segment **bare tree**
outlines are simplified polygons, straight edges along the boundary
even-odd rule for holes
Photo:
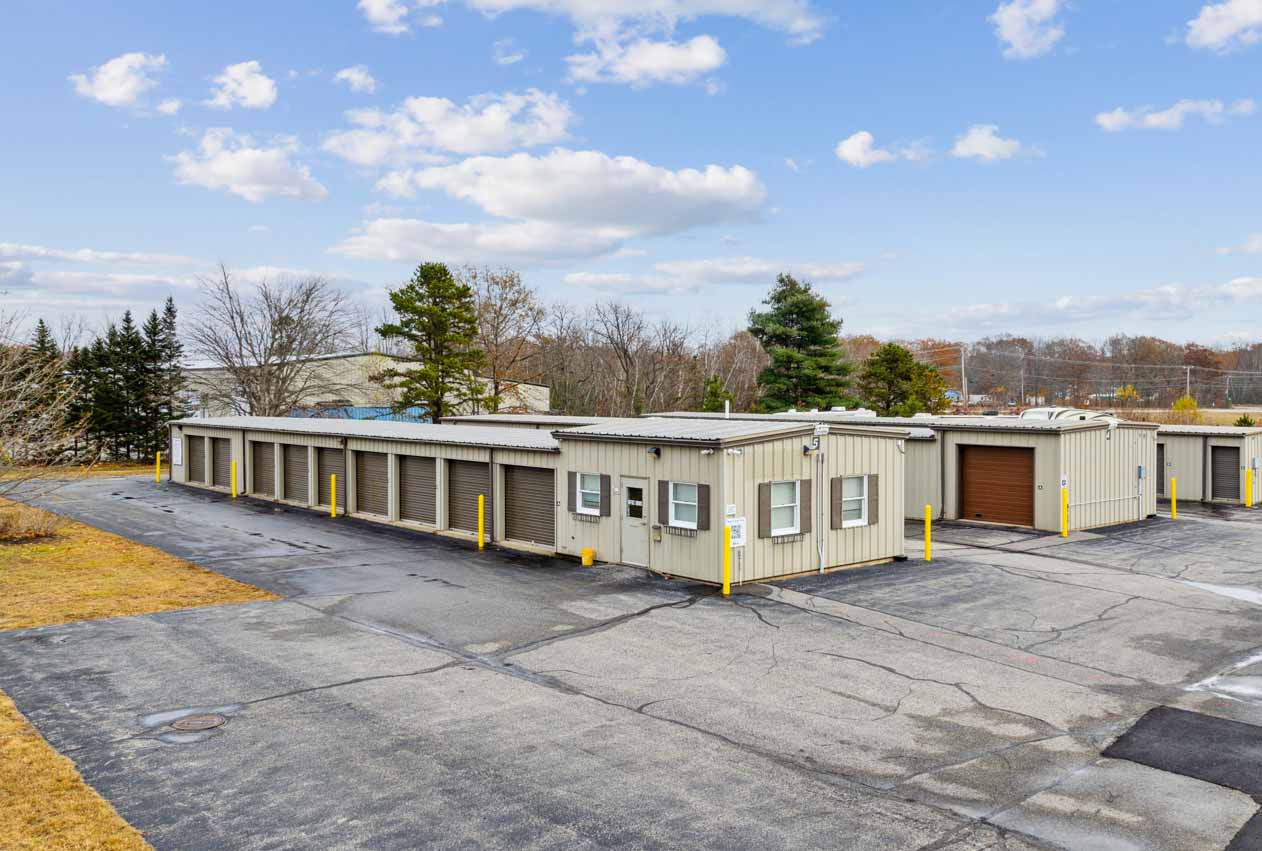
[[[281,416],[317,397],[335,398],[353,389],[349,386],[337,386],[330,370],[322,368],[317,358],[338,352],[352,341],[353,313],[347,309],[344,296],[320,277],[278,282],[260,281],[244,296],[232,280],[229,270],[221,265],[218,276],[201,281],[204,301],[199,318],[188,334],[195,350],[219,367],[221,377],[208,386],[195,388],[242,414]]]
[[[82,431],[70,416],[77,390],[67,374],[67,363],[64,354],[41,355],[18,337],[19,323],[17,317],[0,314],[0,497],[8,496],[21,488],[24,499],[35,496],[50,488],[59,468],[76,461],[71,448]]]
[[[464,267],[456,276],[472,288],[475,294],[478,330],[477,337],[479,347],[485,352],[490,394],[496,407],[522,407],[524,403],[519,388],[526,379],[529,362],[537,353],[536,345],[546,313],[535,291],[524,284],[517,272],[507,269]]]

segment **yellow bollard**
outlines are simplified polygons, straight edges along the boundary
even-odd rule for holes
[[[932,560],[932,534],[931,530],[932,518],[932,504],[926,504],[924,511],[924,559],[928,562]]]
[[[160,483],[161,463],[161,453],[160,451],[156,453],[154,479],[155,483]]]
[[[233,499],[236,499],[238,495],[237,472],[237,461],[233,460],[231,463],[231,495]]]
[[[725,523],[724,527],[723,544],[722,581],[722,595],[729,598],[731,589],[731,558],[732,554],[731,541],[731,526]]]
[[[485,508],[485,498],[484,494],[478,494],[478,515],[477,538],[478,550],[484,549],[485,535],[485,520],[484,516]]]
[[[1170,481],[1171,487],[1171,520],[1177,520],[1177,477],[1171,477]]]
[[[330,516],[336,518],[337,516],[337,483],[336,474],[330,474]]]
[[[1253,503],[1253,491],[1254,473],[1252,468],[1248,468],[1246,471],[1246,489],[1245,508],[1251,508]]]
[[[1069,506],[1068,487],[1061,487],[1061,537],[1068,537],[1069,533],[1068,510]]]

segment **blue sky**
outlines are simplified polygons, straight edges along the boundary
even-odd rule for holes
[[[7,9],[8,50],[0,57],[7,85],[0,90],[0,288],[5,309],[54,318],[80,313],[95,325],[129,307],[143,311],[173,293],[188,319],[195,314],[196,279],[223,261],[243,280],[320,272],[372,310],[422,260],[513,266],[549,299],[585,304],[614,297],[697,326],[737,327],[783,268],[816,282],[854,333],[974,338],[1001,331],[1099,338],[1118,331],[1206,341],[1257,340],[1262,303],[1262,9],[1255,0],[1134,2],[1039,0],[862,3],[801,0],[360,0],[321,3],[81,4],[19,1]]]

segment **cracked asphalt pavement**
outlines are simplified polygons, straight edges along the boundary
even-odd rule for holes
[[[575,563],[471,547],[458,542],[135,478],[77,481],[45,500],[46,507],[276,592],[285,599],[0,633],[0,688],[157,849],[483,849],[737,849],[814,848],[967,851],[1057,849],[1213,849],[1255,847],[1258,804],[1247,793],[1161,767],[1161,730],[1145,739],[1145,764],[1101,754],[1149,711],[1161,706],[1262,726],[1262,511],[1180,509],[1180,517],[1062,538],[946,524],[935,531],[935,561],[919,560],[749,587],[725,601],[710,589],[617,566],[580,567]],[[220,711],[228,723],[209,732],[173,737],[165,723],[193,711]]]

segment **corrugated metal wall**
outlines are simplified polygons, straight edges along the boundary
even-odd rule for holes
[[[1204,438],[1192,435],[1159,434],[1157,439],[1165,445],[1166,481],[1166,499],[1170,494],[1170,480],[1177,477],[1177,496],[1180,501],[1200,501],[1204,496],[1203,457]]]
[[[1136,521],[1156,513],[1157,489],[1153,476],[1156,469],[1156,430],[1151,428],[1119,427],[1111,432],[1107,429],[1077,430],[1065,433],[1062,438],[1062,467],[1069,480],[1069,527],[1074,530],[1085,529]],[[1141,464],[1145,470],[1145,480],[1140,481],[1138,473]],[[1059,501],[1057,505],[1057,523],[1053,530],[1059,529]],[[1059,480],[1054,495],[1059,500]]]
[[[905,471],[905,518],[915,520],[922,520],[924,515],[924,505],[932,505],[934,518],[941,516],[941,448],[943,441],[939,438],[931,440],[906,440]]]

